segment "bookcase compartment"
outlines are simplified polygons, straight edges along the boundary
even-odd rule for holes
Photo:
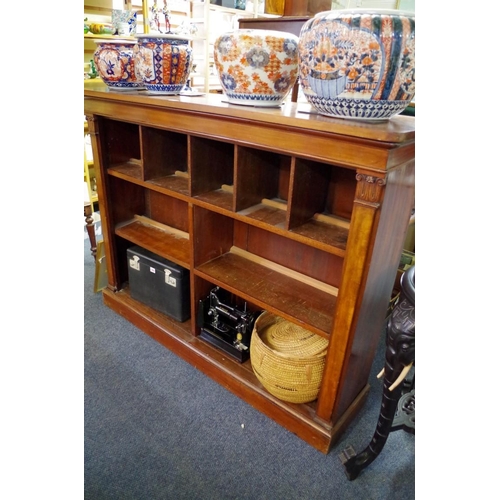
[[[214,283],[198,276],[194,276],[195,292],[193,295],[194,314],[199,314],[199,301],[207,298],[209,294],[215,287]],[[245,309],[250,312],[258,313],[262,311],[262,308],[246,300],[239,295],[234,293],[225,293],[229,291],[221,287],[224,291],[224,295],[229,299],[226,303],[236,307],[241,311]],[[202,323],[201,318],[192,324],[196,324],[195,334],[198,335],[200,331],[200,327],[198,323]]]
[[[209,139],[191,136],[189,142],[189,148],[191,171],[190,179],[191,185],[190,192],[192,196],[198,199],[224,209],[233,211],[234,156],[234,144]]]
[[[140,143],[140,129],[139,125],[108,119],[103,120],[100,128],[105,151],[104,158],[105,168],[111,169],[138,179],[143,179],[141,150]]]
[[[198,199],[227,210],[233,210],[234,157],[234,145],[229,143],[198,137],[190,137],[189,146],[189,152],[191,160],[191,195]]]
[[[297,242],[288,242],[285,246],[285,238],[259,228],[206,209],[194,206],[194,256],[195,274],[203,279],[223,288],[262,308],[284,317],[321,335],[328,336],[332,327],[332,320],[342,268],[342,259],[337,256]]]
[[[235,199],[234,211],[249,218],[278,227],[285,228],[287,215],[289,192],[291,160],[291,156],[236,145],[236,166]]]
[[[338,250],[339,255],[343,255],[346,247],[350,224],[356,187],[355,170],[342,168],[336,166],[304,159],[295,158],[292,179],[291,196],[287,228],[293,232]]]
[[[120,203],[113,203],[112,218],[116,234],[132,243],[151,251],[186,268],[190,267],[189,210],[189,205],[185,201],[144,188],[139,185],[114,177],[109,177],[109,191],[112,199],[120,200]]]
[[[189,195],[188,154],[188,137],[184,134],[143,126],[141,127],[143,167],[144,180],[173,191],[181,193],[187,196]]]

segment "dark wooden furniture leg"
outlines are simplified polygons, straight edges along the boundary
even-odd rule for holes
[[[91,248],[90,249],[95,261],[96,257],[97,246],[96,239],[94,223],[92,216],[92,204],[84,201],[84,212],[86,227],[89,236]]]
[[[411,266],[402,276],[400,297],[389,319],[386,338],[386,357],[384,371],[384,378],[383,399],[376,430],[369,445],[361,452],[357,454],[351,446],[347,447],[340,455],[347,476],[350,481],[356,479],[362,470],[369,466],[381,452],[391,431],[402,429],[413,434],[415,433],[415,392],[414,387],[410,387],[411,391],[402,391],[405,384],[401,384],[414,362],[415,356],[415,266]]]

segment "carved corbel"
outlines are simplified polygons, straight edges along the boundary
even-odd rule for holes
[[[94,135],[94,136],[98,134],[97,120],[96,120],[94,115],[86,115],[86,119],[88,126],[88,131],[90,135]]]
[[[371,206],[378,207],[380,204],[386,182],[385,178],[383,178],[367,174],[357,173],[356,176],[357,183],[355,197],[356,201],[358,202],[367,204]]]

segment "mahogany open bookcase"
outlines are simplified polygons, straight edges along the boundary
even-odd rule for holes
[[[103,291],[104,303],[192,365],[320,451],[327,453],[362,405],[370,388],[367,383],[393,288],[414,199],[414,117],[397,116],[386,122],[369,123],[323,117],[304,104],[287,103],[277,109],[229,105],[221,95],[211,94],[195,97],[149,95],[143,92],[111,92],[104,87],[84,90],[84,110],[91,134],[97,177],[100,211],[107,266],[108,286]],[[330,340],[319,398],[310,404],[285,403],[268,393],[254,376],[250,360],[240,364],[200,338],[196,320],[198,303],[217,285],[257,310],[269,311]],[[189,270],[191,318],[181,323],[133,299],[128,288],[127,249],[136,244]]]

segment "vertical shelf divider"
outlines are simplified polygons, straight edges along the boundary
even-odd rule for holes
[[[143,180],[149,180],[175,173],[175,162],[171,161],[173,156],[169,143],[165,139],[165,133],[160,130],[142,126],[143,160],[143,165],[144,175]],[[168,162],[165,161],[169,158]]]
[[[305,223],[312,218],[317,213],[322,213],[324,209],[331,171],[331,167],[324,164],[312,164],[311,162],[295,158],[292,165],[291,179],[289,191],[289,208],[287,216],[287,229],[292,229]]]
[[[235,151],[235,168],[234,211],[237,212],[257,204],[261,203],[262,199],[275,197],[278,192],[279,184],[279,173],[275,164],[271,161],[273,158],[269,153],[255,149],[239,146],[237,144]]]
[[[218,213],[195,206],[193,212],[194,212],[193,223],[193,233],[192,237],[193,243],[193,262],[194,268],[206,262],[216,258],[228,252],[233,244],[234,225],[233,220]]]

